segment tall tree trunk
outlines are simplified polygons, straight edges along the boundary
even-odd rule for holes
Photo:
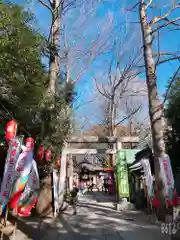
[[[54,14],[53,15],[51,33],[51,38],[52,50],[50,55],[49,66],[49,84],[48,89],[49,93],[53,96],[55,94],[56,90],[56,85],[60,68],[59,63],[59,54],[58,56],[59,50],[60,32],[60,25],[61,5],[60,0],[52,0],[52,9]]]
[[[73,187],[73,171],[74,173],[73,165],[73,161],[72,154],[69,154],[68,160],[68,164],[67,169],[68,167],[67,171],[68,169],[67,173],[68,173],[67,175],[68,187],[69,189],[67,190],[72,191]],[[70,70],[68,64],[68,60],[67,58],[66,72],[67,76],[66,74],[66,83],[70,83],[71,80],[70,75]],[[72,106],[68,106],[67,109],[68,116],[70,117],[71,113],[71,110]],[[71,137],[72,133],[72,125],[70,122],[70,130],[69,134]]]
[[[146,81],[148,90],[149,106],[149,112],[150,118],[153,144],[155,167],[155,173],[156,181],[158,192],[158,196],[160,204],[160,212],[159,216],[161,220],[165,220],[166,211],[165,206],[164,186],[160,172],[160,168],[158,158],[165,156],[165,145],[163,137],[163,131],[164,129],[162,119],[162,114],[163,110],[162,105],[158,96],[157,86],[156,79],[156,72],[154,58],[153,59],[152,43],[153,39],[152,34],[152,30],[151,26],[147,22],[147,20],[145,4],[140,1],[139,8],[141,26],[143,42],[144,59],[145,63],[146,77]]]
[[[52,99],[52,105],[54,102],[54,96],[56,92],[56,88],[59,76],[60,70],[59,49],[61,20],[61,16],[63,5],[63,1],[59,0],[51,0],[51,5],[53,13],[52,22],[51,33],[51,38],[52,50],[50,55],[49,66],[49,80],[48,93]],[[63,207],[64,197],[65,188],[66,174],[66,169],[67,155],[63,150],[62,154],[61,165],[59,176],[59,191],[58,202],[59,208]]]

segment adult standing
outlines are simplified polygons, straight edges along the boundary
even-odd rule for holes
[[[113,188],[112,178],[113,177],[109,176],[108,181],[108,191],[111,196]]]

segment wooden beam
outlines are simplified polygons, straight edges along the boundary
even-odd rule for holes
[[[124,137],[118,138],[119,141],[123,143],[138,143],[139,141],[139,137],[134,137],[130,136],[132,137]]]
[[[82,149],[70,148],[66,148],[64,151],[68,154],[98,154],[98,153],[97,149]]]
[[[97,136],[86,136],[80,137],[76,136],[72,136],[71,138],[66,141],[69,143],[117,143],[117,141],[119,141],[123,143],[138,143],[139,141],[139,137],[119,137],[121,138],[113,137],[107,137],[109,136],[102,138],[101,138]]]
[[[69,143],[115,143],[117,142],[117,138],[115,137],[109,137],[101,138],[97,136],[85,136],[81,137],[73,136],[71,138],[66,141]]]
[[[99,155],[103,154],[101,155],[106,154],[114,154],[116,153],[116,149],[108,149],[103,151],[105,152],[100,152],[96,149],[81,149],[71,148],[67,148],[63,150],[67,153],[65,154],[93,154],[91,155],[95,154]]]

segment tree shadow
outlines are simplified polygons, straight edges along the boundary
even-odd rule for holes
[[[87,197],[96,201],[105,202],[115,202],[116,200],[116,196],[114,195],[109,195],[109,193],[102,192],[100,191],[95,192],[91,191],[93,192],[87,192],[83,195],[86,196],[87,196]]]
[[[23,240],[27,238],[35,240],[70,240],[74,239],[83,240],[87,239],[92,240],[112,240],[116,239],[121,240],[131,239],[136,240],[145,240],[143,239],[150,240],[157,238],[153,236],[158,236],[158,239],[167,240],[166,236],[162,236],[161,233],[160,228],[145,223],[145,220],[138,220],[140,214],[136,213],[137,216],[132,219],[130,218],[131,214],[135,216],[135,213],[126,213],[122,213],[108,209],[103,209],[98,206],[90,206],[91,204],[86,205],[84,204],[80,204],[77,208],[77,215],[72,215],[69,213],[64,214],[60,214],[56,219],[50,218],[38,219],[34,218],[24,219],[11,219],[12,222],[16,220],[17,224],[18,231],[25,235],[24,239],[17,235],[17,240]]]
[[[10,237],[6,234],[4,232],[2,240],[10,240]],[[1,231],[0,233],[1,235]]]

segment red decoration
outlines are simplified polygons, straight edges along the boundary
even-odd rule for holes
[[[178,198],[176,190],[175,190],[173,194],[173,200],[167,200],[167,203],[168,207],[172,206],[177,207],[178,203]],[[157,208],[159,207],[159,203],[157,193],[156,191],[155,194],[153,201],[152,199],[152,205]]]
[[[19,200],[23,192],[23,190],[19,191],[12,197],[14,198],[11,198],[8,205],[9,205],[9,208],[15,209],[18,205]]]
[[[26,146],[28,151],[32,151],[34,148],[34,139],[30,137],[29,136],[26,140]]]
[[[34,199],[31,205],[23,206],[18,208],[18,215],[23,217],[27,217],[31,215],[31,211],[32,209],[35,205],[38,199],[39,198],[34,198]]]
[[[18,215],[21,217],[29,217],[31,214],[31,212],[27,211],[23,211],[22,209],[18,209]]]
[[[37,151],[37,158],[38,160],[42,160],[43,159],[45,150],[43,146],[40,146]]]
[[[9,141],[13,139],[14,138],[15,138],[17,131],[17,124],[15,120],[12,120],[8,122],[6,126],[6,140]]]
[[[60,167],[60,161],[56,161],[56,165],[55,163],[56,167]]]
[[[48,149],[45,153],[45,159],[46,161],[50,161],[51,159],[51,151],[49,150]]]

